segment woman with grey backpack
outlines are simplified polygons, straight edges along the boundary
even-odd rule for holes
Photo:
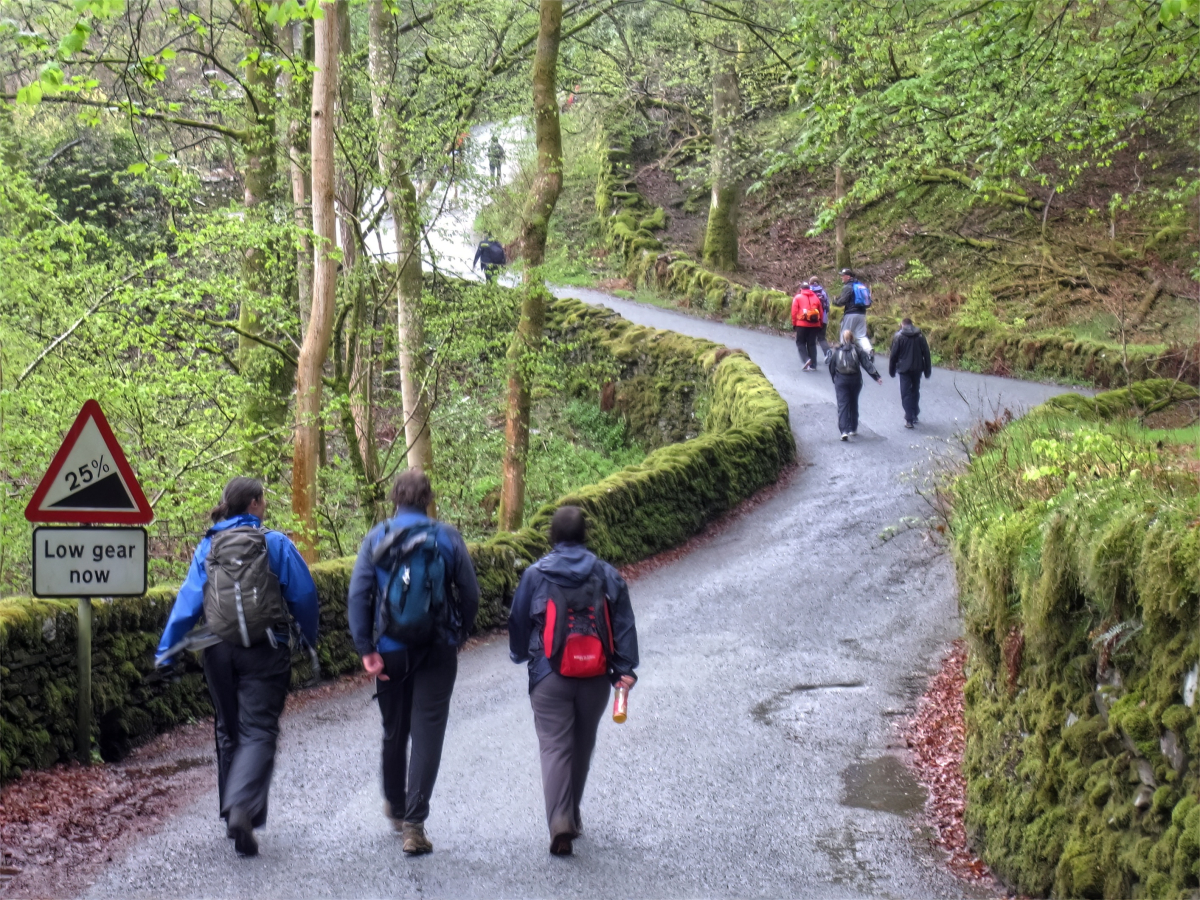
[[[227,823],[227,836],[235,841],[236,853],[252,857],[259,851],[254,829],[264,826],[281,716],[291,679],[292,635],[289,615],[310,647],[316,647],[318,616],[317,590],[305,561],[287,535],[265,529],[261,523],[267,507],[262,483],[254,479],[237,476],[226,485],[220,502],[211,512],[213,523],[196,549],[185,583],[180,588],[159,645],[156,663],[167,666],[182,647],[203,647],[203,666],[214,708],[220,815]],[[204,635],[189,643],[186,637],[202,614],[207,624]]]

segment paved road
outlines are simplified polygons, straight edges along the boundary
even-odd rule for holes
[[[922,421],[916,432],[904,430],[896,381],[865,385],[859,439],[841,444],[828,375],[800,373],[794,344],[785,339],[572,289],[587,301],[603,301],[635,321],[705,337],[747,350],[787,399],[804,468],[785,489],[691,555],[638,580],[632,589],[642,649],[642,676],[625,726],[603,723],[583,814],[587,831],[568,860],[548,856],[535,739],[522,668],[508,663],[505,642],[496,638],[462,655],[441,774],[428,828],[436,849],[428,858],[406,859],[382,815],[377,769],[379,717],[366,687],[300,711],[286,719],[268,825],[257,860],[236,859],[217,821],[215,795],[204,797],[104,871],[89,892],[93,897],[506,897],[961,896],[972,891],[942,871],[919,826],[920,791],[889,750],[898,718],[911,707],[945,647],[959,632],[951,563],[915,529],[883,543],[880,531],[923,508],[906,478],[975,414],[995,401],[1026,408],[1058,391],[1049,386],[937,370],[924,389]]]

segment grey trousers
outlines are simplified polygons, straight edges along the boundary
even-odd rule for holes
[[[552,672],[533,687],[530,696],[539,743],[547,823],[552,838],[561,834],[577,836],[580,830],[579,808],[587,778],[599,724],[609,698],[610,684],[607,675],[587,679],[567,678]]]
[[[866,315],[857,313],[848,313],[843,316],[841,330],[850,330],[859,346],[864,350],[873,354],[873,349],[867,336],[866,321]]]

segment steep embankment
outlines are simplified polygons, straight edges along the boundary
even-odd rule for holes
[[[989,865],[1021,893],[1067,897],[1192,897],[1200,886],[1200,705],[1196,690],[1200,661],[1200,501],[1196,491],[1196,390],[1161,380],[1087,399],[1070,394],[1050,401],[1013,424],[993,423],[980,433],[972,464],[953,484],[950,526],[970,652],[966,696],[967,831]],[[1186,430],[1149,430],[1129,417],[1167,408],[1173,400],[1189,402]]]
[[[640,462],[545,506],[525,529],[469,545],[483,591],[477,625],[481,630],[500,624],[523,567],[547,550],[547,531],[553,511],[562,504],[576,504],[588,511],[591,547],[617,564],[636,561],[683,541],[715,517],[774,480],[796,455],[785,402],[744,353],[678,334],[634,325],[613,313],[571,300],[556,300],[548,311],[547,330],[579,359],[604,360],[616,375],[606,391],[639,440],[657,449]],[[174,597],[174,587],[158,587],[143,597],[94,604],[93,687],[95,734],[102,754],[113,759],[153,734],[211,711],[199,666],[189,657],[179,673],[168,675],[153,669],[153,651]],[[0,603],[0,776],[5,778],[67,758],[73,745],[75,602],[10,597]],[[314,566],[321,605],[320,662],[326,675],[353,670],[359,664],[347,631],[345,600],[353,557]],[[297,684],[310,676],[309,662],[298,655],[292,681]],[[600,385],[570,384],[572,392],[596,392]]]
[[[1156,147],[1146,186],[1136,153],[1120,154],[1109,169],[1086,171],[1073,186],[1046,202],[1036,196],[1035,184],[1021,191],[985,190],[963,173],[950,170],[931,171],[906,188],[848,211],[848,242],[855,268],[871,286],[876,300],[870,319],[872,340],[884,345],[904,314],[914,317],[926,330],[940,363],[970,370],[1109,386],[1159,376],[1194,381],[1198,376],[1196,344],[1197,314],[1195,280],[1196,202],[1122,205],[1121,195],[1167,184],[1187,171],[1190,157],[1178,147]],[[615,266],[630,290],[647,289],[730,320],[789,329],[787,302],[801,280],[815,276],[836,293],[832,235],[807,233],[833,192],[824,173],[790,169],[759,182],[745,200],[739,228],[742,252],[737,272],[714,271],[699,263],[708,200],[702,180],[676,180],[675,171],[693,171],[676,160],[667,169],[658,141],[641,136],[633,154],[629,123],[610,115],[593,145],[602,156],[596,199],[603,230],[621,250]],[[785,146],[794,128],[786,112],[757,121],[749,132],[763,147]]]

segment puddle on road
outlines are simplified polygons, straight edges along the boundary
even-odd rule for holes
[[[902,761],[893,756],[886,756],[854,763],[842,771],[844,789],[841,801],[843,806],[888,812],[899,815],[910,815],[922,810],[926,799],[926,791]]]
[[[829,690],[859,689],[865,686],[860,680],[853,682],[819,683],[802,683],[778,692],[771,697],[756,704],[750,710],[751,717],[763,724],[768,725],[773,724],[771,716],[781,710],[786,704],[786,699],[793,694]]]

